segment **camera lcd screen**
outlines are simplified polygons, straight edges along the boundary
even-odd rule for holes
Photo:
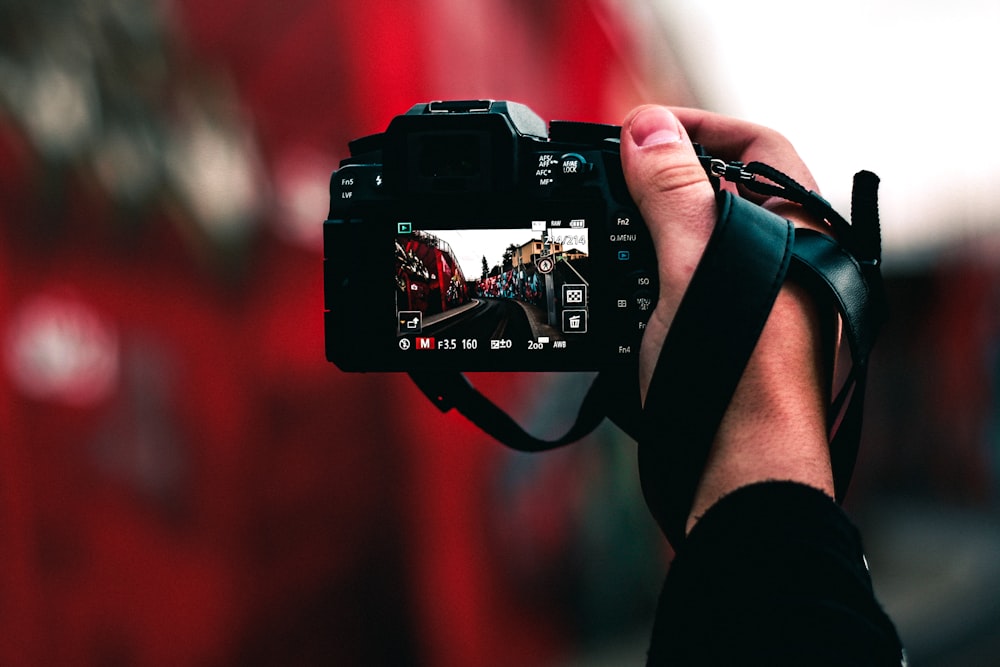
[[[590,238],[586,220],[532,220],[514,228],[483,228],[473,225],[460,229],[421,228],[410,222],[397,222],[395,240],[395,303],[397,319],[396,345],[406,354],[471,353],[477,355],[540,353],[544,356],[579,353],[587,345],[590,307]]]

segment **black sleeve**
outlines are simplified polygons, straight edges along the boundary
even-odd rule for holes
[[[858,532],[840,508],[821,491],[790,482],[766,482],[742,488],[722,499],[701,518],[677,552],[667,576],[658,606],[647,665],[766,665],[895,666],[905,664],[896,630],[875,599]]]

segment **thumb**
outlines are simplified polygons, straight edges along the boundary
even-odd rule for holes
[[[640,386],[643,397],[670,324],[704,251],[715,224],[716,216],[715,193],[697,157],[688,134],[675,115],[667,107],[649,105],[636,108],[624,121],[620,147],[623,172],[631,194],[650,232],[657,258],[660,288],[658,301],[645,331],[640,354]]]
[[[630,192],[650,230],[660,269],[661,289],[682,293],[700,259],[716,221],[715,193],[697,157],[688,134],[675,115],[666,107],[649,105],[637,108],[627,117],[623,126],[621,152],[624,175]]]

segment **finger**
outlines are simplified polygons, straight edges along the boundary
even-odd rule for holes
[[[648,226],[657,258],[659,277],[659,298],[645,330],[640,351],[640,390],[643,400],[666,334],[714,227],[716,218],[715,194],[683,126],[668,108],[656,106],[643,106],[634,111],[624,120],[621,141],[621,154],[623,170],[630,192]]]
[[[677,118],[683,123],[692,139],[702,145],[710,155],[728,161],[738,161],[746,163],[756,161],[765,163],[785,173],[807,189],[819,192],[819,188],[813,176],[789,140],[780,133],[765,126],[696,109],[684,108],[671,108]],[[803,208],[782,198],[757,194],[740,185],[739,194],[763,207],[791,220],[798,226],[808,227],[828,232],[827,225],[808,216]]]
[[[631,194],[649,227],[660,268],[662,287],[682,293],[701,256],[715,223],[715,194],[684,127],[668,108],[650,105],[637,108],[627,117],[623,125],[621,152],[624,173]]]
[[[672,108],[673,113],[684,126],[693,140],[703,145],[713,157],[744,162],[758,161],[765,162],[784,172],[809,189],[819,191],[814,178],[789,140],[780,133],[765,126],[696,109],[684,108]]]

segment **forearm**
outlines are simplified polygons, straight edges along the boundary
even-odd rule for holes
[[[822,353],[823,326],[829,326],[819,315],[813,300],[803,287],[787,283],[779,295],[715,438],[694,501],[688,523],[688,531],[705,511],[721,497],[751,483],[772,480],[794,481],[820,490],[832,497],[834,492],[827,437],[826,414],[829,381]]]

